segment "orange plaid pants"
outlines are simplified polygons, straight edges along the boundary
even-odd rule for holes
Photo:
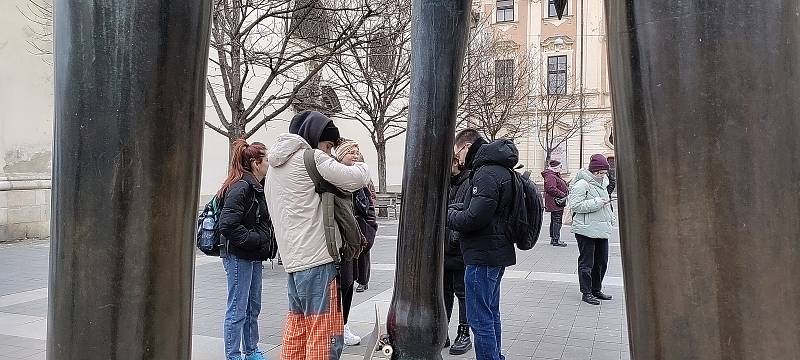
[[[339,292],[336,277],[337,271],[334,264],[327,264],[310,269],[289,274],[288,282],[289,302],[289,311],[283,335],[283,344],[280,360],[338,360],[341,356],[343,345],[343,334],[344,326]]]

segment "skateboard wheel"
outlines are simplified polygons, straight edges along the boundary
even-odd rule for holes
[[[387,357],[391,357],[393,353],[393,349],[391,345],[385,345],[382,349],[382,351],[383,355]]]

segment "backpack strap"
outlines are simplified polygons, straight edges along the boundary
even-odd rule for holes
[[[324,180],[318,170],[316,164],[315,155],[315,151],[312,149],[306,149],[303,156],[305,168],[307,172],[315,186],[315,187],[319,187],[319,184]]]
[[[327,192],[320,192],[323,182],[327,182],[322,177],[316,166],[315,153],[314,149],[306,149],[303,155],[305,168],[315,187],[316,192],[320,194],[321,200],[321,205],[323,209],[323,221],[324,235],[326,240],[326,244],[329,254],[338,265],[341,259],[335,239],[336,223],[334,215],[334,194]]]

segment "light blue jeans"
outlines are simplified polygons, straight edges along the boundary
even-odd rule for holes
[[[222,259],[227,276],[228,293],[227,298],[227,309],[224,322],[223,332],[226,360],[241,360],[242,354],[249,355],[259,350],[257,346],[259,340],[258,325],[257,321],[261,309],[262,277],[263,266],[261,261],[251,261],[238,258],[231,253]]]
[[[500,312],[500,287],[505,268],[499,267],[472,265],[467,265],[465,272],[465,292],[467,312],[467,318],[474,335],[475,352],[477,360],[506,360],[501,353],[501,340],[502,336]]]

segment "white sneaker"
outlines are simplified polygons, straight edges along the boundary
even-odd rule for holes
[[[344,330],[344,341],[345,345],[350,346],[352,346],[359,345],[361,341],[360,337],[354,334],[353,334],[348,325],[345,325]]]

